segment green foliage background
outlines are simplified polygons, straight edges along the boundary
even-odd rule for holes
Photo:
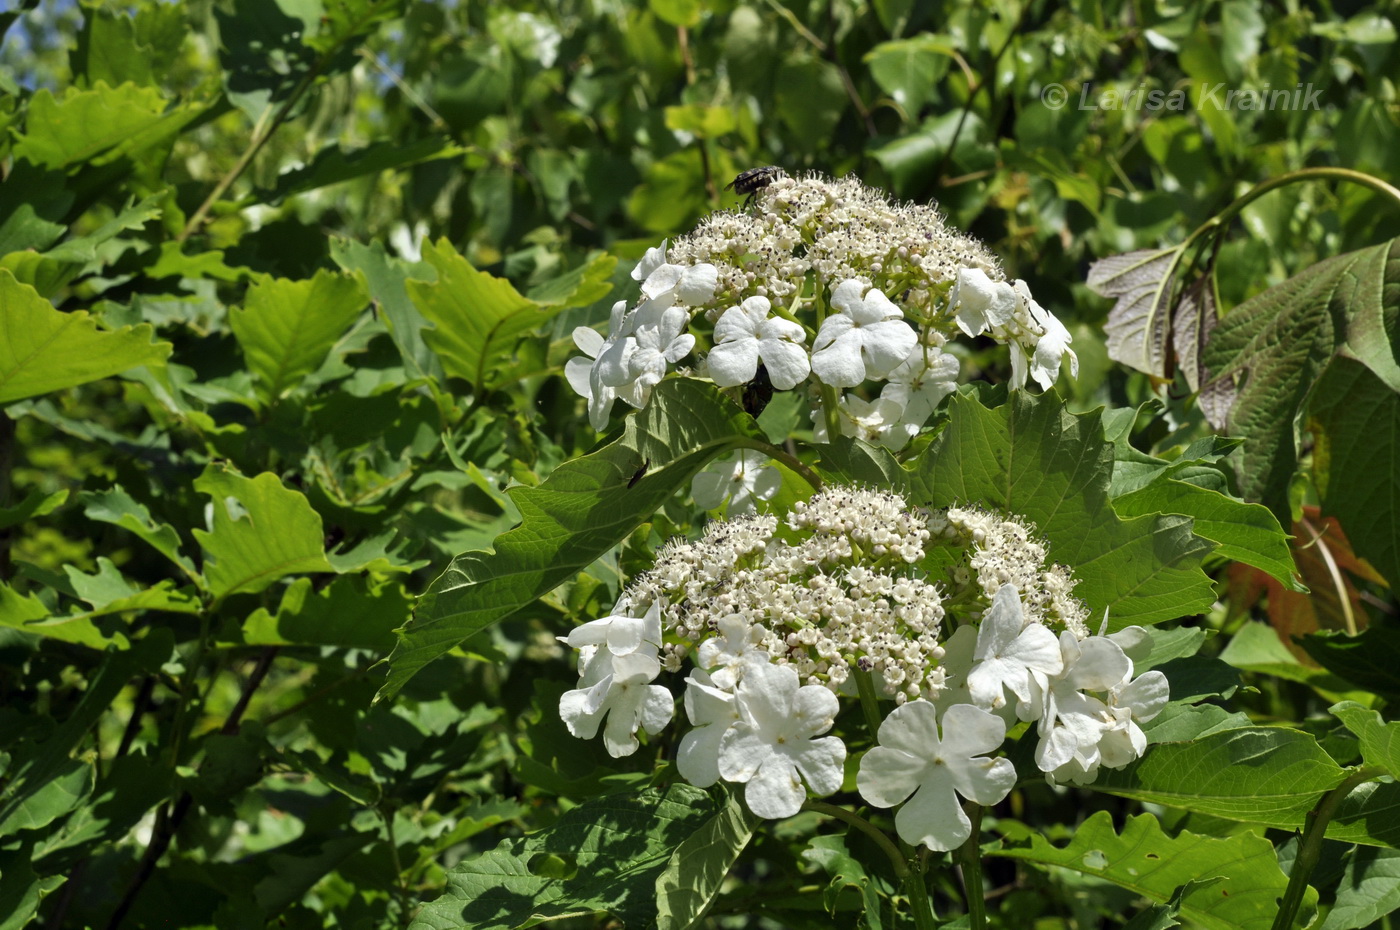
[[[513,887],[541,910],[584,870],[611,864],[589,817],[666,816],[618,869],[666,885],[672,845],[728,863],[749,838],[739,812],[568,735],[552,710],[574,675],[553,637],[605,609],[658,542],[703,520],[674,490],[720,451],[808,427],[782,402],[756,424],[711,391],[677,386],[600,447],[562,373],[574,326],[602,323],[613,300],[636,296],[628,272],[644,250],[737,198],[721,188],[753,165],[854,174],[907,200],[937,200],[955,224],[981,237],[1073,332],[1082,370],[1059,384],[1068,409],[958,397],[967,414],[928,448],[977,462],[976,417],[1063,425],[1083,447],[1044,446],[1047,472],[1094,461],[1094,484],[1062,491],[1095,518],[1052,527],[1067,539],[1179,539],[1188,555],[1148,579],[1172,591],[1148,621],[1194,612],[1210,658],[1170,657],[1191,697],[1234,696],[1162,722],[1165,746],[1094,794],[1026,783],[996,821],[989,880],[999,887],[999,926],[1086,927],[1134,913],[1214,927],[1262,926],[1283,886],[1306,812],[1360,760],[1394,773],[1397,625],[1396,388],[1375,356],[1328,341],[1284,397],[1267,390],[1242,460],[1210,432],[1180,377],[1161,403],[1149,378],[1109,361],[1103,327],[1110,305],[1085,285],[1092,260],[1180,242],[1258,182],[1308,166],[1400,177],[1395,4],[1310,9],[1200,0],[1171,4],[672,0],[455,4],[386,0],[149,0],[75,5],[26,1],[0,20],[0,629],[0,927],[262,927],[457,926],[475,900],[475,927],[524,925],[480,890]],[[1363,249],[1375,286],[1371,348],[1396,345],[1399,211],[1363,186],[1320,182],[1287,186],[1244,207],[1214,253],[1219,304],[1226,311],[1326,258]],[[681,888],[643,905],[622,878],[588,901],[637,925],[677,923],[692,897],[718,897],[711,926],[761,911],[780,926],[898,923],[868,849],[804,816],[758,835],[736,868],[740,887]],[[1395,785],[1370,783],[1347,795],[1312,879],[1326,930],[1371,926],[1399,907]],[[1369,566],[1339,547],[1332,599],[1311,574],[1313,626],[1278,613],[1293,576],[1265,513],[1228,495],[1264,501],[1286,524],[1320,504]],[[865,448],[840,449],[821,462],[831,472],[904,483],[926,499],[1018,493],[1014,479],[927,454],[910,470]],[[603,490],[560,553],[530,547],[552,489],[575,480]],[[1317,90],[1317,109],[1225,110],[1209,103],[1212,86]],[[499,564],[459,553],[510,547],[514,539],[537,574],[459,591]],[[1216,371],[1270,319],[1253,303],[1216,347]],[[977,349],[970,371],[996,384],[1010,368],[994,349]],[[1151,90],[1186,92],[1183,112],[1131,104]],[[1268,754],[1271,782],[1220,764]],[[946,871],[933,889],[954,915],[962,892]],[[1226,884],[1196,883],[1182,863],[1209,863]],[[1143,848],[1169,866],[1130,882]],[[665,425],[691,408],[707,411],[689,433]],[[1272,630],[1251,589],[1269,583]],[[620,492],[641,465],[656,461],[632,496]],[[1099,609],[1126,596],[1105,576]],[[1055,83],[1069,93],[1060,110],[1041,101]],[[1225,901],[1232,886],[1264,903]]]

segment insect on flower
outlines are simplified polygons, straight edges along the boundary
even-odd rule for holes
[[[771,165],[746,170],[738,175],[726,186],[726,190],[732,189],[737,194],[747,195],[744,205],[745,209],[751,204],[757,193],[779,178],[786,177],[785,171],[781,167]]]

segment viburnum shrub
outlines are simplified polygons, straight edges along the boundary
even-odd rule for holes
[[[1201,567],[1215,546],[1294,585],[1284,536],[1273,516],[1232,496],[1223,447],[1200,445],[1170,461],[1131,450],[1118,414],[1071,414],[1051,390],[1064,369],[1078,373],[1069,331],[979,243],[948,226],[934,206],[895,203],[855,178],[791,177],[771,169],[742,207],[709,215],[693,231],[650,249],[631,272],[639,297],[613,302],[605,334],[578,326],[566,374],[599,432],[612,428],[616,400],[636,409],[589,455],[561,464],[541,488],[520,492],[522,525],[497,539],[495,553],[466,553],[433,585],[391,657],[386,697],[460,636],[550,590],[633,534],[616,596],[558,639],[576,655],[578,681],[546,709],[575,739],[599,740],[607,757],[648,788],[600,796],[508,856],[577,848],[633,891],[584,893],[549,884],[553,909],[585,908],[688,927],[733,888],[725,882],[769,823],[807,814],[848,827],[840,865],[815,853],[839,885],[859,869],[869,885],[862,919],[876,927],[882,900],[921,927],[935,927],[934,874],[957,861],[972,926],[983,926],[982,846],[1013,790],[1034,799],[1036,783],[1060,792],[1087,788],[1168,804],[1237,787],[1205,788],[1202,753],[1256,751],[1286,767],[1292,738],[1199,701],[1233,692],[1233,673],[1196,653],[1202,634],[1158,625],[1211,609],[1215,590]],[[424,909],[431,925],[470,925],[488,913],[470,898],[492,864],[481,859],[449,873],[449,893]],[[999,385],[959,383],[991,345],[1009,353],[1009,376]],[[1185,469],[1204,496],[1183,507],[1209,521],[1202,531],[1159,496]],[[1279,897],[1287,880],[1276,868],[1251,875],[1251,888]],[[1212,814],[1249,820],[1248,802],[1212,796]],[[1136,887],[1137,864],[1116,856],[1112,872]],[[1138,848],[1174,858],[1173,839],[1160,835]],[[1211,855],[1254,855],[1238,837]],[[768,413],[779,392],[792,393],[783,413]],[[1105,838],[1098,827],[1084,834],[1085,852]],[[659,841],[670,853],[650,860],[642,850]],[[673,534],[632,533],[649,522]],[[1303,901],[1290,885],[1286,914]]]

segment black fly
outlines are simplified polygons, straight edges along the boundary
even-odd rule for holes
[[[749,415],[756,418],[761,414],[771,400],[774,392],[773,386],[765,366],[761,362],[757,368],[754,379],[745,386],[742,393],[742,403],[744,408]]]
[[[629,489],[635,486],[645,475],[649,469],[650,461],[648,458],[637,470],[628,482],[626,487]]]
[[[781,167],[771,165],[746,170],[738,175],[726,186],[726,190],[732,189],[736,194],[747,195],[744,205],[745,209],[751,204],[757,193],[779,178],[786,177],[785,171]]]

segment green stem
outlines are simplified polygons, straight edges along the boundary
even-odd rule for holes
[[[905,891],[909,898],[917,930],[934,930],[937,925],[936,918],[928,891],[924,873],[918,870],[911,870],[904,882]]]
[[[982,930],[986,926],[985,897],[980,850],[980,828],[983,809],[979,804],[968,800],[964,808],[971,822],[971,832],[968,839],[959,850],[959,856],[962,860],[962,874],[969,919],[969,930]]]
[[[837,393],[834,387],[824,384],[820,386],[823,410],[827,428],[828,442],[834,442],[841,435]]]
[[[1324,796],[1318,804],[1307,816],[1305,829],[1295,858],[1289,873],[1288,883],[1278,912],[1272,926],[1272,930],[1291,930],[1308,885],[1308,881],[1319,860],[1326,829],[1341,802],[1356,786],[1386,773],[1378,767],[1364,767],[1356,771]]]
[[[1248,205],[1271,191],[1290,184],[1312,180],[1327,179],[1351,182],[1369,188],[1390,198],[1400,207],[1400,190],[1380,179],[1364,173],[1344,168],[1328,167],[1313,167],[1290,172],[1268,180],[1256,186],[1233,202],[1220,213],[1203,224],[1190,235],[1185,246],[1189,245],[1202,236],[1227,224]]]
[[[815,490],[820,490],[823,485],[822,479],[807,466],[783,448],[772,444],[756,440],[744,440],[739,443],[740,448],[749,448],[762,452],[798,474]]]
[[[853,812],[827,802],[808,798],[802,806],[806,809],[839,819],[864,833],[874,841],[889,858],[895,874],[898,879],[905,881],[911,872],[905,857],[887,835],[868,821]]]
[[[855,668],[852,673],[856,683],[861,707],[869,730],[872,743],[877,740],[880,721],[878,698],[875,692],[873,677],[870,672]]]

